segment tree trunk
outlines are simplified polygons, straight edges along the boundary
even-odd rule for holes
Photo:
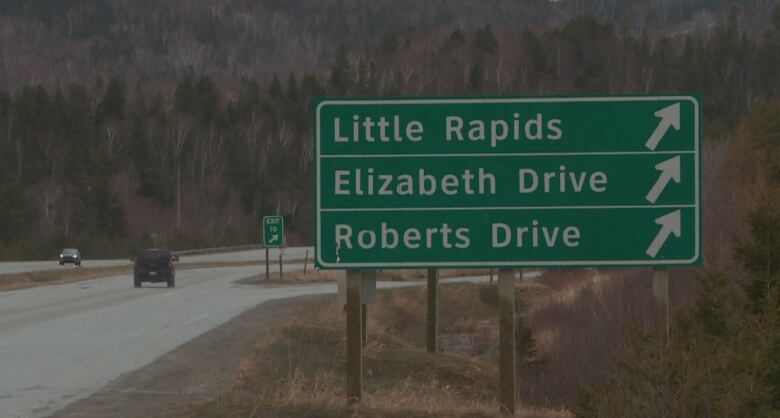
[[[17,168],[17,180],[21,179],[23,171],[24,155],[24,150],[22,144],[21,138],[17,138],[16,143]]]

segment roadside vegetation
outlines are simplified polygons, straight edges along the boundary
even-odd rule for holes
[[[267,416],[312,417],[340,417],[363,416],[390,417],[499,416],[496,399],[497,314],[498,294],[496,285],[459,284],[442,286],[440,290],[440,344],[442,352],[434,355],[425,351],[425,288],[380,291],[376,303],[368,307],[368,343],[364,350],[364,401],[355,409],[346,406],[344,384],[345,343],[344,328],[345,314],[335,298],[317,303],[299,310],[284,322],[259,335],[254,353],[246,359],[231,388],[213,400],[180,412],[179,416],[198,417],[263,417]],[[524,323],[521,319],[518,323],[518,363],[529,369],[541,367],[543,362]],[[523,312],[547,299],[552,290],[543,285],[529,283],[516,286],[518,309]],[[539,417],[566,417],[568,413],[559,409],[524,407],[520,416]]]
[[[114,276],[126,276],[132,274],[132,265],[109,267],[62,267],[39,271],[0,275],[0,291],[17,290],[48,285],[62,284]],[[304,260],[291,260],[284,262],[288,269],[294,267],[296,271],[286,271],[281,279],[278,272],[272,272],[267,280],[264,273],[238,281],[243,284],[268,285],[285,285],[311,283],[334,282],[345,275],[344,270],[318,270],[309,265],[305,274],[301,268]],[[250,261],[242,262],[214,262],[177,264],[177,270],[187,270],[213,268],[223,268],[249,266],[257,266],[259,271],[264,269],[264,262]],[[426,270],[402,270],[398,271],[381,271],[377,277],[378,281],[405,281],[424,280],[426,276]],[[443,270],[439,272],[441,278],[488,275],[488,270]]]
[[[663,416],[778,416],[780,385],[777,348],[780,344],[780,223],[777,187],[779,177],[773,163],[778,151],[780,108],[777,101],[759,105],[741,122],[728,141],[705,143],[704,181],[704,269],[670,268],[672,328],[668,343],[651,292],[651,269],[550,270],[535,282],[519,285],[518,373],[519,399],[528,416],[567,414],[586,417]],[[335,301],[302,309],[293,319],[259,337],[255,354],[247,360],[232,389],[214,400],[186,411],[185,416],[328,416],[493,416],[496,410],[495,400],[497,333],[495,286],[458,285],[442,287],[440,343],[444,353],[434,357],[424,353],[424,288],[386,291],[369,311],[369,345],[366,352],[366,401],[354,410],[344,406],[344,316]],[[383,366],[389,362],[395,366],[389,373]]]
[[[334,282],[345,277],[345,270],[322,270],[316,269],[309,265],[306,271],[300,270],[284,272],[281,279],[278,271],[270,273],[270,277],[267,280],[264,272],[260,274],[241,281],[243,284],[255,284],[259,285],[268,284],[282,284],[301,283],[324,282]],[[427,270],[407,269],[409,270],[378,270],[377,281],[418,281],[427,279]],[[444,269],[439,271],[439,277],[444,278],[474,276],[489,276],[491,271],[484,269],[465,270],[463,269]],[[495,269],[492,274],[497,274]]]
[[[48,285],[62,284],[115,276],[131,276],[133,271],[132,263],[125,266],[103,267],[62,267],[39,271],[0,275],[0,291],[17,290]],[[176,270],[187,270],[209,268],[220,268],[262,265],[254,260],[249,262],[221,262],[199,263],[178,264]]]
[[[709,416],[780,417],[780,235],[780,200],[776,157],[780,146],[780,101],[759,106],[741,125],[744,138],[742,160],[743,177],[756,202],[743,221],[735,220],[746,227],[746,233],[734,236],[731,245],[733,263],[701,270],[695,274],[700,289],[695,299],[687,308],[678,310],[670,341],[666,341],[662,333],[635,333],[628,344],[615,355],[614,364],[599,383],[583,389],[575,409],[579,415],[593,417],[648,416],[671,416],[686,417]]]
[[[299,13],[307,2],[295,2],[272,13],[248,13],[233,4],[202,8],[194,2],[172,2],[175,13],[151,8],[141,13],[106,2],[80,2],[80,7],[13,1],[0,5],[5,49],[0,70],[0,150],[0,207],[0,259],[47,259],[65,247],[79,247],[87,258],[125,256],[137,248],[150,247],[152,232],[170,249],[257,242],[261,215],[284,214],[292,243],[312,243],[311,142],[311,102],[314,97],[481,95],[620,94],[700,91],[703,105],[703,269],[671,269],[674,322],[668,343],[654,312],[649,270],[552,271],[534,283],[519,284],[518,360],[519,396],[528,416],[780,416],[780,203],[780,6],[767,1],[747,1],[734,8],[697,9],[697,0],[651,3],[587,1],[546,3],[524,15],[527,25],[495,18],[495,13],[516,16],[500,6],[483,13],[454,12],[416,28],[395,14],[424,6],[366,8],[373,33],[329,33],[315,24],[307,43],[294,23],[276,25]],[[495,416],[496,295],[494,285],[442,286],[441,355],[424,353],[424,289],[384,291],[369,311],[369,344],[366,350],[366,400],[355,410],[344,406],[344,316],[335,300],[306,308],[261,336],[230,391],[180,414],[194,417],[331,416]],[[0,290],[128,274],[131,268],[85,268],[0,277]],[[311,22],[332,20],[348,11],[318,5]],[[548,12],[557,5],[595,10],[598,18]],[[69,51],[74,61],[40,52],[40,60],[21,51]],[[273,27],[276,38],[257,39],[257,27]],[[40,71],[36,68],[89,68],[93,71]],[[127,69],[110,67],[100,57],[127,64]],[[460,14],[476,20],[459,26],[453,17]],[[284,56],[284,66],[264,65]],[[134,44],[128,32],[145,38]]]
[[[278,27],[273,23],[246,26],[246,19],[288,15],[292,9],[248,13],[235,1],[216,7],[171,3],[181,21],[169,20],[171,10],[147,6],[115,8],[112,2],[84,2],[80,6],[32,4],[0,7],[0,17],[10,29],[0,34],[4,46],[36,41],[26,51],[70,51],[75,62],[90,56],[84,65],[69,64],[71,68],[89,68],[95,71],[33,71],[20,65],[51,59],[47,54],[23,60],[22,48],[5,50],[0,72],[0,149],[8,151],[0,153],[0,259],[47,259],[64,247],[79,247],[87,258],[124,256],[134,249],[151,247],[151,234],[157,234],[159,244],[172,250],[258,242],[260,217],[269,214],[284,214],[290,244],[307,244],[313,241],[311,106],[314,97],[492,95],[607,94],[670,92],[702,93],[705,141],[710,146],[729,141],[741,118],[762,102],[776,99],[780,93],[780,6],[757,0],[729,12],[718,6],[718,14],[696,13],[698,1],[675,2],[676,13],[631,12],[665,5],[612,5],[611,13],[593,6],[604,19],[578,16],[558,23],[530,18],[537,13],[514,12],[534,25],[521,26],[498,9],[486,8],[498,24],[457,25],[450,14],[421,29],[403,23],[398,6],[388,15],[372,15],[371,19],[399,19],[372,26],[369,36],[340,34],[343,44],[324,45],[318,35],[302,40],[285,25],[287,37],[259,42],[257,27]],[[640,16],[662,26],[673,25],[671,17],[691,19],[692,27],[653,32],[609,18]],[[314,46],[317,65],[307,56],[282,69],[265,65]],[[272,48],[274,57],[252,64],[243,61],[251,51]],[[148,30],[131,30],[132,36],[148,34],[152,39],[130,41],[123,28],[149,24]],[[339,12],[313,1],[309,13],[329,16]],[[104,57],[130,65],[118,69],[93,65]],[[432,8],[419,2],[409,6],[409,14]],[[541,2],[554,10],[571,2]],[[85,24],[116,20],[114,27]],[[464,14],[484,22],[485,14]],[[161,48],[173,51],[154,60]],[[60,60],[41,68],[61,68]],[[165,63],[162,68],[150,67],[149,63]]]
[[[116,267],[62,267],[58,269],[12,274],[0,275],[0,291],[18,290],[23,289],[42,286],[69,283],[107,277],[132,274],[132,266],[118,266]]]

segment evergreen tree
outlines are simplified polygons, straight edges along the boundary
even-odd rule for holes
[[[447,50],[458,48],[462,46],[465,42],[465,36],[462,31],[458,27],[458,29],[453,30],[447,38],[441,48]]]
[[[127,226],[125,213],[115,194],[111,190],[108,175],[103,175],[98,178],[95,186],[91,203],[93,205],[95,226],[98,232],[113,240],[124,238],[127,234]]]
[[[236,106],[236,112],[242,116],[257,109],[261,102],[261,96],[259,83],[253,79],[246,83],[239,96]]]
[[[747,295],[755,311],[763,311],[771,302],[767,300],[771,295],[777,294],[780,281],[780,212],[771,197],[766,196],[755,210],[749,214],[747,221],[753,238],[749,241],[741,243],[737,251],[737,259],[743,265],[749,276],[749,280],[746,286]]]
[[[776,30],[780,31],[780,4],[776,4],[774,7],[772,15],[772,24]]]
[[[311,73],[306,73],[303,78],[301,88],[304,98],[307,102],[316,97],[321,97],[324,95],[324,91],[319,81],[315,75]]]
[[[220,101],[218,89],[212,78],[208,76],[202,76],[198,81],[196,88],[196,110],[194,116],[201,122],[205,124],[211,123],[217,120],[220,116]]]
[[[776,100],[768,103],[760,103],[756,105],[750,115],[745,118],[743,124],[750,136],[753,147],[761,151],[762,160],[760,166],[766,169],[772,180],[776,181],[780,181],[780,100]]]
[[[280,99],[284,97],[282,86],[276,74],[274,74],[272,79],[269,85],[268,92],[269,90],[269,96],[273,99]]]
[[[393,25],[389,25],[386,30],[381,40],[380,45],[380,49],[385,53],[392,53],[396,51],[399,47],[399,43],[396,34],[395,28]]]
[[[287,83],[287,98],[293,103],[297,103],[300,99],[299,95],[299,91],[298,82],[296,78],[294,73],[290,73]]]
[[[10,126],[2,133],[10,137],[12,143],[8,144],[14,152],[13,166],[14,179],[26,183],[33,183],[42,177],[46,166],[45,143],[54,127],[55,118],[58,113],[53,106],[49,93],[42,87],[25,87],[14,100]],[[8,131],[10,127],[10,136]]]
[[[155,198],[160,198],[160,178],[153,161],[151,147],[144,131],[144,124],[142,118],[138,115],[133,118],[130,139],[130,150],[133,161],[139,180],[139,184],[136,193],[141,196]]]
[[[550,70],[550,65],[546,51],[539,38],[534,33],[527,29],[526,29],[523,36],[523,42],[527,53],[532,64],[532,68],[538,73],[544,73]]]
[[[0,120],[4,120],[9,116],[11,108],[11,98],[8,92],[0,88]]]
[[[188,74],[178,83],[175,92],[175,98],[176,110],[189,114],[195,114],[197,107],[197,94],[194,82],[189,74]]]
[[[485,27],[476,31],[474,43],[475,48],[479,51],[484,53],[491,54],[496,53],[499,45],[497,40],[490,25],[486,25]]]
[[[116,78],[112,78],[109,83],[103,96],[98,104],[96,112],[96,121],[101,124],[105,119],[124,120],[126,103],[125,88],[123,84]]]
[[[11,243],[19,239],[23,238],[30,229],[35,219],[36,215],[33,209],[25,196],[24,189],[19,183],[9,183],[7,184],[0,184],[0,245]]]
[[[478,91],[482,83],[483,73],[482,64],[481,60],[477,60],[470,68],[469,74],[467,82],[467,86],[469,90],[474,92]]]
[[[338,49],[334,65],[331,71],[330,80],[330,86],[334,94],[338,95],[342,95],[346,94],[349,87],[349,62],[346,55],[346,49],[341,45]]]

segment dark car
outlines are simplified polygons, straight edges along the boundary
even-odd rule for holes
[[[178,261],[178,256],[173,256],[169,250],[159,249],[140,250],[132,260],[134,263],[134,273],[133,275],[135,287],[141,287],[142,282],[158,283],[163,282],[167,283],[167,287],[175,287],[175,266],[174,262]]]
[[[77,266],[81,266],[81,255],[78,249],[64,249],[59,256],[59,265],[63,265],[67,263],[72,263]]]

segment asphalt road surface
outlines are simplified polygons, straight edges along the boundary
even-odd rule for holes
[[[177,288],[167,289],[164,284],[146,284],[140,289],[134,289],[129,275],[0,293],[0,417],[39,417],[51,414],[74,400],[87,396],[124,372],[137,369],[194,337],[265,301],[293,296],[334,292],[335,285],[323,285],[268,288],[233,283],[238,280],[257,274],[257,267],[184,270],[177,273]]]
[[[266,301],[298,296],[336,293],[335,283],[264,287],[235,283],[241,279],[258,274],[257,266],[183,270],[177,272],[177,287],[169,289],[163,284],[146,284],[140,289],[133,288],[131,279],[128,275],[0,293],[0,418],[48,416],[77,400],[92,394],[125,372],[136,370],[195,337]],[[378,284],[380,288],[408,286],[416,283],[391,282]],[[292,271],[302,265],[288,265],[285,270]],[[456,281],[485,280],[464,278]]]
[[[242,251],[180,256],[180,263],[187,264],[197,263],[265,261],[265,249],[255,249]],[[0,275],[67,268],[73,268],[72,263],[61,267],[55,259],[51,261],[31,261],[9,262],[0,262]],[[100,260],[85,259],[82,263],[82,267],[108,267],[130,265],[129,256],[128,259]],[[283,255],[285,260],[304,259],[307,249],[310,262],[313,256],[313,247],[290,247],[285,249]],[[269,249],[269,256],[272,261],[277,261],[279,256],[279,249]]]

